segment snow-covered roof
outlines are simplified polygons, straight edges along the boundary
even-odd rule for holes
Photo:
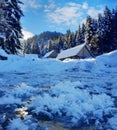
[[[78,54],[79,51],[80,53],[80,51],[86,44],[85,43],[80,45],[79,45],[75,47],[62,51],[58,54],[57,59],[61,59],[74,56]]]
[[[49,52],[44,55],[44,58],[46,58],[51,55],[54,51],[55,50],[53,50]]]

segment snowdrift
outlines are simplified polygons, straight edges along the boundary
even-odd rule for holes
[[[7,60],[8,53],[7,55],[6,52],[2,49],[0,47],[0,60]]]
[[[113,51],[113,52],[96,57],[96,59],[93,58],[81,60],[69,60],[61,61],[54,59],[39,59],[34,55],[29,55],[25,57],[8,55],[8,61],[0,61],[0,79],[0,98],[1,96],[0,104],[0,108],[6,107],[5,109],[0,111],[1,112],[0,121],[0,128],[5,129],[12,130],[17,129],[28,130],[29,128],[34,130],[38,129],[42,129],[44,130],[48,129],[48,126],[40,126],[42,125],[38,122],[47,120],[52,121],[58,121],[63,123],[67,129],[80,128],[83,126],[92,126],[98,129],[117,129],[117,115],[116,111],[117,83],[116,84],[117,78],[117,51]],[[21,119],[21,115],[16,115],[15,112],[18,109],[24,109],[22,112],[24,120]],[[11,119],[11,114],[8,114],[6,110],[12,113],[13,117]],[[6,120],[8,121],[6,126],[3,125]],[[5,118],[3,119],[5,112],[6,114]]]

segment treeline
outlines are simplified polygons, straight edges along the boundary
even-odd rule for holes
[[[53,36],[52,38],[50,37],[46,38],[47,32],[45,32],[45,35],[39,37],[35,36],[32,38],[26,41],[26,43],[27,43],[25,47],[26,53],[34,53],[38,54],[43,55],[48,52],[54,49],[55,50],[59,53],[60,51],[85,43],[90,46],[91,50],[94,55],[98,55],[112,51],[116,49],[117,49],[117,8],[112,10],[111,10],[107,7],[105,7],[103,14],[99,14],[97,19],[94,19],[90,16],[87,17],[86,22],[85,24],[79,25],[78,30],[74,33],[69,30],[66,31],[66,34],[63,35],[59,33],[59,35],[55,36],[57,34],[53,32]],[[33,40],[33,41],[30,40],[34,39]]]
[[[38,54],[43,55],[47,52],[47,48],[46,47],[48,44],[50,40],[50,39],[54,41],[55,40],[59,38],[59,36],[63,36],[63,34],[58,32],[53,32],[47,31],[40,34],[41,35],[36,35],[31,38],[30,38],[24,42],[24,53],[31,54]]]

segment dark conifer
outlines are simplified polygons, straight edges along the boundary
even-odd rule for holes
[[[3,6],[3,15],[5,23],[3,23],[5,38],[3,44],[2,42],[2,47],[4,48],[7,53],[12,54],[17,54],[21,48],[21,44],[19,39],[22,38],[21,28],[20,19],[23,15],[23,14],[20,8],[19,4],[21,4],[21,2],[17,0],[2,0]]]
[[[94,35],[93,28],[92,18],[89,16],[88,15],[86,22],[86,32],[85,39],[85,43],[90,46],[90,42],[93,35]]]

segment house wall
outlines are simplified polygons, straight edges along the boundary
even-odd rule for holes
[[[84,48],[76,55],[81,58],[86,58],[91,57],[91,55],[87,49],[86,47],[82,47]]]
[[[67,58],[78,59],[82,59],[87,58],[92,56],[90,52],[86,46],[84,46],[76,55],[63,58],[59,59],[62,60],[63,60]]]

